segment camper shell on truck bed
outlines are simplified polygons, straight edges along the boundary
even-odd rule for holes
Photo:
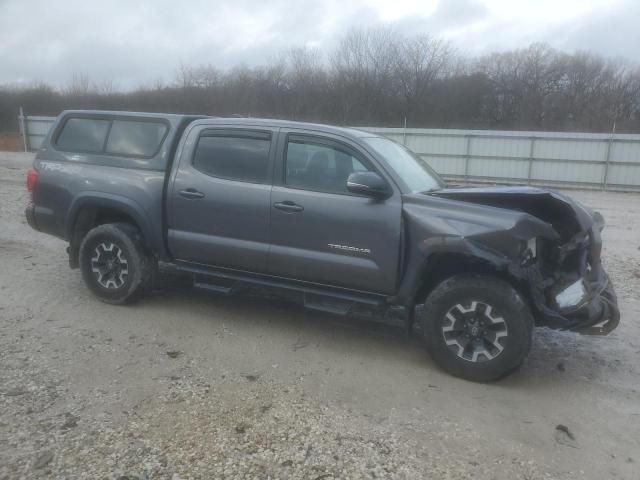
[[[60,114],[36,154],[35,167],[42,175],[39,179],[33,202],[27,210],[27,217],[35,228],[71,242],[71,266],[77,266],[77,255],[83,223],[109,220],[89,217],[91,213],[118,211],[134,220],[144,234],[145,244],[164,260],[170,260],[165,247],[162,203],[167,172],[170,168],[181,136],[188,124],[203,116],[131,112],[70,110]],[[137,128],[133,135],[120,139],[120,146],[108,141],[122,130]],[[59,180],[64,182],[64,191],[60,187]],[[61,137],[66,126],[66,135]],[[90,211],[84,209],[91,204]]]

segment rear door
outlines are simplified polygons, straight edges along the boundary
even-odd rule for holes
[[[195,125],[189,133],[173,175],[168,200],[168,237],[169,249],[175,259],[195,263],[265,273],[269,248],[269,226],[272,167],[275,150],[272,146],[277,133],[276,129],[261,127],[251,127]]]
[[[354,171],[370,170],[382,174],[367,153],[355,144],[341,137],[305,131],[281,129],[276,170],[271,199],[271,248],[267,270],[272,275],[372,292],[391,293],[395,291],[398,272],[401,224],[401,195],[393,185],[393,195],[384,201],[352,194],[346,189],[347,177]]]

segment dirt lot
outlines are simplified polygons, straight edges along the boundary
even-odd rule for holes
[[[91,297],[76,271],[68,269],[64,242],[33,231],[24,223],[23,208],[27,201],[23,176],[31,158],[18,154],[0,154],[0,479],[31,478],[185,479],[190,478],[428,478],[439,479],[640,478],[640,195],[573,191],[574,195],[603,213],[606,219],[604,260],[618,290],[622,311],[621,327],[608,337],[596,338],[543,330],[536,331],[531,356],[519,372],[500,382],[483,386],[455,379],[437,370],[418,340],[405,341],[400,332],[352,320],[339,320],[286,304],[245,297],[221,298],[176,285],[131,307],[108,306]],[[564,424],[570,435],[556,428]]]

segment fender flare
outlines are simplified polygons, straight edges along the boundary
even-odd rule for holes
[[[499,271],[508,271],[511,259],[476,242],[471,239],[460,236],[438,236],[429,238],[418,244],[411,253],[409,261],[397,294],[391,302],[410,306],[414,304],[421,280],[432,264],[433,258],[441,254],[455,254],[472,259],[477,259]]]
[[[73,200],[70,206],[65,229],[68,239],[72,239],[78,216],[82,209],[87,207],[96,208],[104,207],[120,211],[132,218],[141,232],[143,239],[145,245],[151,249],[153,253],[159,254],[163,251],[161,237],[158,239],[154,232],[145,210],[137,203],[132,199],[122,196],[102,192],[86,191],[77,195]]]

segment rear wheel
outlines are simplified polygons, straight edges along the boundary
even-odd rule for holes
[[[90,230],[82,242],[79,253],[80,265],[84,281],[91,291],[102,300],[108,303],[117,304],[127,303],[133,301],[146,291],[153,282],[156,264],[152,256],[147,253],[143,246],[141,236],[137,228],[132,225],[124,223],[114,223],[101,225]]]
[[[533,322],[529,309],[517,291],[505,281],[487,276],[463,275],[447,279],[434,289],[425,302],[421,320],[428,351],[439,366],[453,375],[473,381],[491,381],[505,376],[521,365],[530,350]]]

